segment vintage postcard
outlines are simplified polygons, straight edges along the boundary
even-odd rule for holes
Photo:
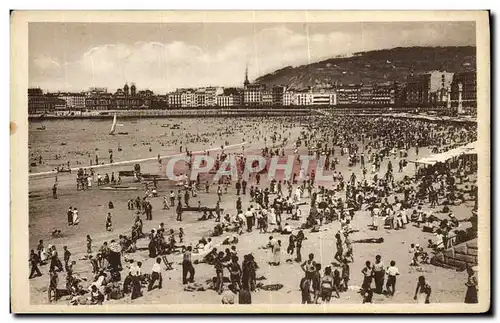
[[[484,313],[490,309],[490,42],[488,11],[146,11],[13,11],[11,17],[11,289],[11,308],[14,313],[292,313]]]

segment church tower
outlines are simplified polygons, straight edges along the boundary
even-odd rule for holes
[[[124,87],[124,92],[125,96],[128,96],[129,94],[129,87],[127,83],[126,83]]]
[[[245,78],[244,83],[243,83],[245,87],[250,84],[249,80],[248,79],[248,63],[245,70]]]
[[[136,94],[136,87],[134,83],[133,82],[130,88],[131,94],[131,96],[135,96]]]

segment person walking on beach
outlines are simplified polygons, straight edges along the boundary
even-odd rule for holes
[[[301,267],[302,269],[305,273],[307,279],[313,279],[313,276],[316,269],[316,263],[314,260],[314,254],[312,253],[310,253],[308,257],[310,258],[302,264]]]
[[[42,276],[42,274],[39,269],[38,266],[40,259],[33,249],[30,252],[30,256],[29,260],[31,265],[31,269],[29,277],[29,279],[34,278],[32,277]]]
[[[380,294],[382,294],[385,275],[385,268],[380,255],[376,255],[375,262],[373,265],[373,272],[375,283],[375,293]]]
[[[39,240],[39,242],[37,246],[37,254],[40,262],[43,262],[42,258],[42,254],[44,251],[44,244],[43,240]]]
[[[273,250],[273,265],[277,266],[280,265],[281,253],[281,240],[278,240],[276,244],[274,245]]]
[[[148,286],[148,291],[152,290],[155,283],[158,279],[159,284],[158,288],[162,290],[162,284],[161,265],[161,258],[157,256],[155,264],[153,264],[152,270],[151,279]]]
[[[348,289],[348,283],[350,279],[350,268],[348,262],[346,258],[344,258],[343,261],[341,272],[341,276],[343,284],[342,289],[342,290],[347,291]]]
[[[186,190],[184,196],[184,200],[186,207],[189,207],[189,203],[190,195],[188,190]]]
[[[394,265],[396,265],[396,261],[391,261],[389,266],[386,271],[386,272],[388,276],[386,285],[386,289],[389,296],[394,296],[395,292],[396,280],[396,276],[400,275],[398,268]]]
[[[54,183],[53,187],[52,188],[53,198],[56,199],[57,199],[57,183]]]
[[[216,271],[216,290],[219,295],[222,294],[223,288],[223,271],[224,265],[223,267],[222,259],[224,256],[224,252],[220,251],[214,260],[214,267]]]
[[[88,254],[92,253],[92,240],[90,236],[91,235],[87,235],[87,252]]]
[[[68,270],[68,266],[71,254],[71,253],[67,248],[67,246],[63,246],[63,251],[64,267],[66,270],[66,271]]]
[[[334,254],[334,259],[335,259],[340,263],[342,263],[343,255],[343,244],[341,238],[341,236],[338,232],[335,236],[336,240],[336,245],[337,251],[335,255]]]
[[[68,226],[73,225],[73,210],[71,206],[70,206],[67,212],[67,216]]]
[[[175,194],[173,190],[171,190],[170,193],[169,197],[170,199],[170,207],[174,207],[175,205]]]
[[[108,212],[108,214],[106,218],[105,227],[106,227],[106,231],[112,231],[112,218],[111,213]]]
[[[237,291],[241,290],[242,286],[241,280],[242,272],[241,268],[238,262],[238,257],[233,255],[231,263],[227,266],[230,272],[230,280],[232,285],[234,289],[237,289]]]
[[[361,288],[362,295],[368,291],[371,291],[371,284],[373,275],[373,271],[370,260],[365,262],[365,266],[361,271],[363,275],[363,282]]]
[[[464,302],[468,304],[473,304],[478,303],[477,287],[478,283],[476,274],[472,267],[468,266],[467,269],[468,278],[466,283],[465,284],[467,287],[467,291],[465,296],[465,300]]]
[[[137,265],[132,265],[130,268],[130,273],[132,277],[132,287],[131,298],[132,300],[142,296],[141,287],[141,282],[140,282],[142,277],[141,270],[142,262],[138,262]]]
[[[50,250],[51,254],[50,270],[54,270],[56,266],[57,267],[59,271],[63,271],[62,263],[61,262],[58,256],[58,254],[55,246],[51,246]]]
[[[182,221],[182,205],[179,203],[178,202],[176,209],[177,218],[175,219],[178,221]]]
[[[415,290],[414,300],[415,300],[420,304],[428,304],[430,303],[431,287],[430,285],[426,283],[425,278],[424,276],[419,276],[416,289]]]
[[[192,262],[192,247],[190,246],[189,245],[183,255],[183,259],[182,268],[183,275],[182,280],[183,280],[183,284],[187,284],[189,282],[194,282],[194,278],[195,272]],[[188,278],[188,273],[190,277]]]
[[[217,191],[218,199],[219,203],[220,202],[222,197],[222,190],[219,184]]]
[[[301,256],[301,251],[302,243],[305,238],[304,234],[302,230],[300,230],[297,235],[296,240],[296,257],[295,261],[300,263],[302,259]]]
[[[73,217],[72,224],[74,225],[78,225],[80,220],[79,219],[79,213],[76,207],[75,209],[74,207],[73,212]]]
[[[239,196],[240,194],[241,187],[241,183],[240,180],[238,180],[235,185],[236,191],[236,195]]]
[[[48,300],[50,304],[52,301],[56,301],[59,299],[58,284],[58,276],[57,272],[53,269],[49,269],[49,279],[48,296]]]
[[[246,195],[247,182],[244,178],[242,181],[241,188],[242,186],[242,194],[245,195]]]

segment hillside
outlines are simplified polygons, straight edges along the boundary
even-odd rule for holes
[[[354,83],[375,83],[391,81],[404,82],[408,74],[412,71],[417,74],[440,69],[452,72],[475,69],[476,65],[476,47],[400,47],[389,49],[355,53],[349,57],[338,57],[296,67],[288,66],[260,77],[255,81],[268,85],[287,85],[296,89],[301,89],[309,86],[334,84],[336,82],[345,84]]]

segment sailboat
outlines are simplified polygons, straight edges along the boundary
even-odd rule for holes
[[[109,133],[110,135],[114,135],[115,133],[117,122],[117,116],[115,112],[113,119],[113,121],[110,132]]]
[[[108,133],[111,135],[115,135],[116,127],[117,126],[123,126],[123,124],[117,124],[117,116],[115,112],[113,119],[113,121],[110,132]],[[118,132],[119,135],[128,135],[128,132]]]

